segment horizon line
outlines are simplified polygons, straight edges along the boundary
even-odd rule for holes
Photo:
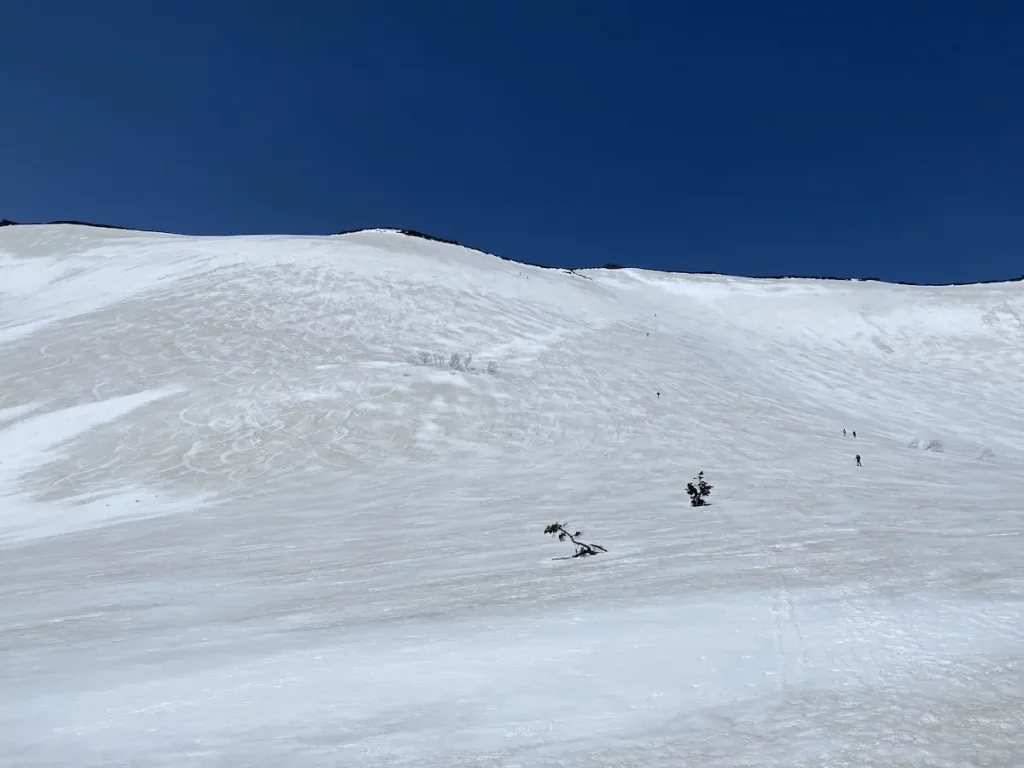
[[[922,287],[952,287],[1024,282],[1024,274],[1015,277],[964,282],[934,283],[922,283],[910,281],[888,280],[874,276],[852,277],[848,276],[783,274],[773,275],[744,275],[712,271],[665,270],[617,263],[571,268],[554,265],[546,265],[510,257],[460,242],[454,239],[441,237],[411,229],[392,227],[363,227],[355,229],[316,234],[293,234],[277,233],[276,236],[311,237],[328,237],[370,232],[388,232],[464,248],[515,263],[545,269],[559,270],[574,274],[582,270],[609,270],[632,269],[665,274],[705,275],[763,280],[799,279],[856,282],[875,282],[883,284]],[[58,220],[43,222],[19,222],[3,218],[0,222],[0,228],[12,226],[50,226],[63,225],[185,237],[274,237],[275,233],[253,234],[187,234],[169,231],[74,220]]]

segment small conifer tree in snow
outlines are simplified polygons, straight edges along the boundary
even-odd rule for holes
[[[563,524],[556,522],[545,528],[544,533],[552,535],[557,537],[559,541],[569,540],[576,548],[575,554],[571,557],[583,557],[597,554],[600,552],[607,552],[607,550],[600,545],[583,543],[577,539],[584,534],[581,530],[570,534]]]
[[[690,497],[691,506],[696,507],[708,505],[707,498],[710,494],[713,487],[704,480],[703,471],[701,471],[696,478],[696,484],[693,482],[688,483],[686,489]]]

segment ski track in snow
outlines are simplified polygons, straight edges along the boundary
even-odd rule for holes
[[[869,283],[667,275],[635,270],[548,271],[382,230],[335,237],[189,238],[58,226],[0,228],[0,764],[102,766],[1020,766],[1024,760],[1024,283],[926,288]],[[555,519],[580,529],[609,553],[583,560],[559,560],[569,549],[540,532]],[[709,508],[686,507],[685,483],[702,469],[714,487]],[[474,355],[470,370],[451,370],[451,354]]]

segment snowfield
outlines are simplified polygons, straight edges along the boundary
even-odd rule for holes
[[[384,230],[329,237],[194,238],[59,225],[0,228],[0,764],[14,766],[379,766],[493,767],[1024,766],[1024,283],[932,288],[814,280],[761,280],[623,270],[546,270]],[[571,547],[542,534],[559,520],[609,552],[574,561]],[[714,488],[708,508],[689,508],[684,485],[702,469]]]

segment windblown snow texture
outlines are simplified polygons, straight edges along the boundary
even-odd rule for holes
[[[326,237],[196,238],[57,225],[0,228],[0,764],[16,766],[673,766],[1020,766],[1024,760],[1024,283],[932,288],[796,279],[772,281],[617,270],[550,271],[384,230]],[[580,560],[542,529],[558,520],[608,549]],[[709,507],[690,508],[684,487],[701,469],[715,489]]]

